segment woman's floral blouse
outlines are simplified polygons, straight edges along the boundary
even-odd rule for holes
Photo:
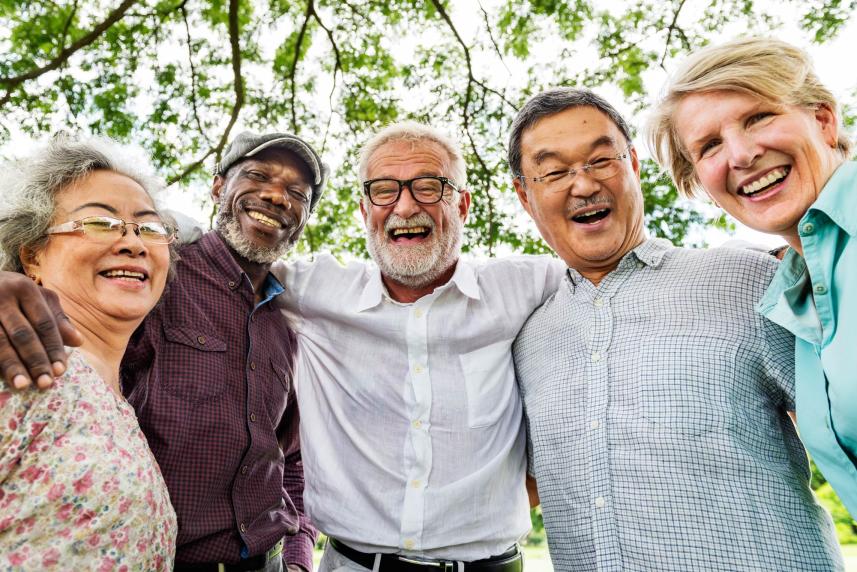
[[[117,396],[89,365],[79,351],[74,351],[68,360],[68,371],[47,391],[27,390],[18,393],[0,389],[0,570],[82,570],[93,571],[172,570],[177,522],[161,473],[141,431],[132,408],[121,397]]]

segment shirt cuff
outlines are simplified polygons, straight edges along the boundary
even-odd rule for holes
[[[286,536],[284,539],[284,545],[283,554],[284,566],[287,564],[295,564],[300,566],[309,571],[313,570],[313,549],[315,543],[311,535],[301,530],[296,536]]]

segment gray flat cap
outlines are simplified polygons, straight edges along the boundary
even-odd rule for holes
[[[291,151],[305,163],[313,177],[312,190],[313,191],[310,203],[310,213],[314,210],[317,203],[323,193],[325,181],[330,170],[321,160],[319,156],[309,144],[294,135],[286,133],[275,133],[257,134],[247,131],[237,135],[226,148],[220,162],[215,165],[214,175],[224,175],[229,168],[242,159],[250,157],[268,147],[278,147]]]

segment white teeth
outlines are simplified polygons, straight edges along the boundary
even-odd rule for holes
[[[759,191],[784,178],[789,172],[787,168],[779,168],[772,171],[765,176],[747,185],[743,186],[740,190],[745,194],[749,195]]]
[[[282,224],[278,221],[261,213],[252,210],[248,212],[248,216],[268,226],[276,228],[282,228]]]
[[[398,228],[392,230],[392,235],[396,236],[404,234],[415,234],[428,232],[429,228],[422,226],[416,226],[418,227]]]
[[[145,276],[143,273],[118,269],[120,270],[114,270],[108,271],[103,273],[103,275],[109,278],[122,278],[138,280],[144,280]]]

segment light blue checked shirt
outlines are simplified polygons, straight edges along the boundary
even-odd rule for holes
[[[754,570],[839,571],[843,566],[832,522],[812,496],[807,457],[787,413],[794,401],[793,336],[754,312],[753,303],[760,298],[776,269],[776,260],[764,254],[736,249],[680,250],[661,240],[649,240],[624,257],[597,288],[573,269],[555,295],[530,317],[514,345],[515,361],[530,432],[530,469],[537,479],[551,556],[556,570],[641,571]]]

